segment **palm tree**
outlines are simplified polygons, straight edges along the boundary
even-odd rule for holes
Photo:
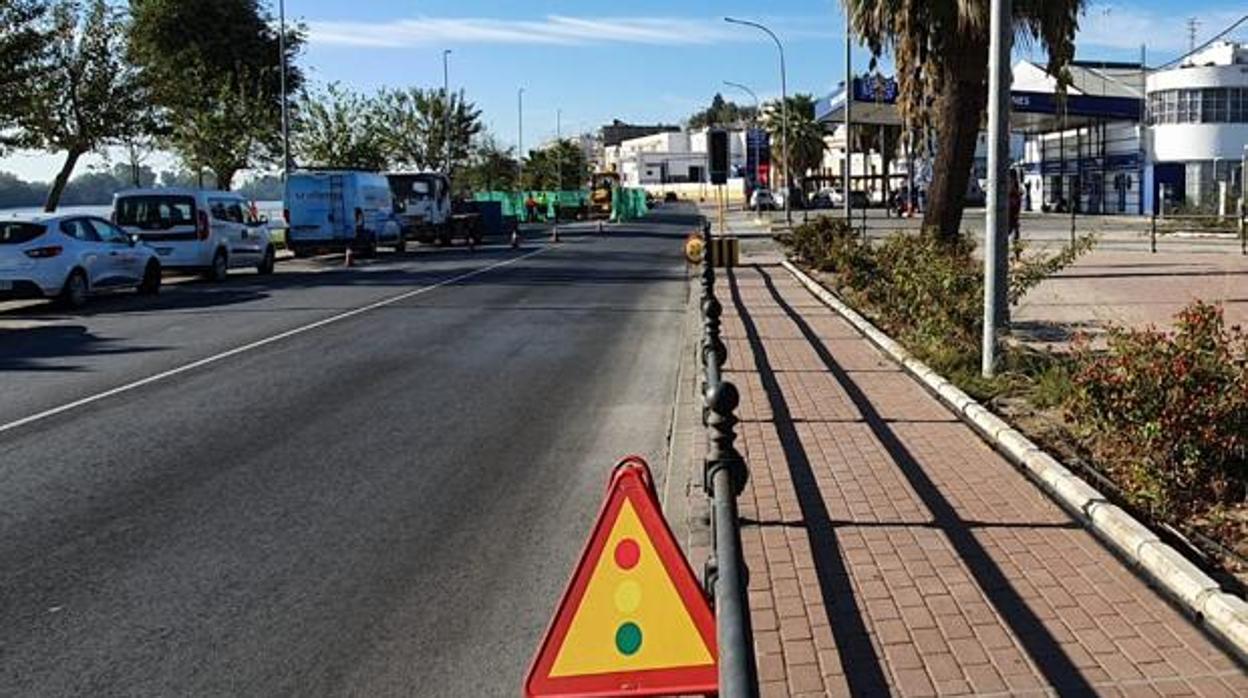
[[[894,56],[901,90],[899,102],[908,125],[924,130],[934,127],[937,135],[934,174],[923,224],[949,239],[958,235],[966,191],[986,104],[990,0],[844,0],[854,30],[869,47],[875,59],[887,51]],[[1049,57],[1049,72],[1056,77],[1060,91],[1070,82],[1066,67],[1074,56],[1074,39],[1086,0],[1013,0],[1013,22],[1017,36],[1043,45]]]
[[[788,98],[787,104],[789,149],[792,160],[792,170],[784,160],[783,148],[772,147],[772,157],[786,172],[790,172],[797,180],[804,180],[808,171],[819,166],[826,149],[825,134],[822,126],[815,118],[815,101],[813,96],[808,94],[798,94]],[[772,144],[781,143],[784,120],[779,101],[773,101],[764,106],[763,125],[770,134]],[[773,175],[772,182],[786,180]]]

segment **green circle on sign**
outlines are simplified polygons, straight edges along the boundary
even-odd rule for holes
[[[625,655],[633,655],[640,649],[642,642],[642,634],[640,628],[634,623],[629,622],[620,626],[616,634],[616,645],[618,650]]]

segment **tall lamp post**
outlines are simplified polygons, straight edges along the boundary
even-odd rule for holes
[[[781,108],[782,128],[782,146],[784,158],[785,182],[786,189],[784,197],[786,222],[792,224],[791,205],[792,182],[791,177],[791,166],[788,133],[789,121],[787,115],[787,74],[783,44],[774,32],[760,23],[725,16],[725,21],[730,23],[753,27],[766,33],[775,43],[779,51],[780,71],[782,94]]]
[[[521,180],[523,172],[523,95],[525,90],[522,86],[518,91],[518,139],[517,154],[518,172],[516,186],[519,191],[522,187]]]
[[[984,305],[981,370],[984,377],[991,378],[995,374],[998,322],[1006,319],[1003,312],[1008,309],[1000,298],[1008,280],[1002,272],[1008,246],[1008,190],[1010,89],[1011,75],[1009,61],[1012,48],[1011,17],[1011,0],[991,0],[990,28],[988,126],[988,159],[990,183],[988,194],[984,251]]]
[[[289,177],[291,161],[290,152],[290,145],[287,85],[287,60],[286,41],[285,4],[284,0],[279,0],[279,20],[280,24],[279,39],[280,65],[281,118],[283,157],[283,182],[287,181]]]
[[[725,80],[724,84],[741,90],[747,93],[753,99],[755,107],[755,117],[754,121],[757,122],[760,112],[760,102],[756,93],[746,85]],[[755,162],[754,183],[756,187],[761,180],[760,178],[761,164],[761,143],[755,145]],[[757,197],[754,197],[755,201],[755,212],[757,217],[759,201]],[[747,131],[747,152],[748,150],[750,137]]]
[[[845,51],[846,71],[845,76],[846,94],[844,127],[845,131],[845,165],[844,170],[843,203],[846,223],[852,227],[852,205],[851,190],[852,168],[852,106],[854,98],[852,60],[852,28],[849,7],[847,2],[845,14],[845,30],[846,34]],[[866,229],[864,224],[864,240],[866,236]],[[867,167],[864,161],[864,174]],[[887,182],[887,173],[884,174]]]
[[[444,118],[444,135],[446,155],[445,170],[445,174],[449,179],[451,172],[451,166],[452,152],[450,134],[451,130],[450,126],[451,122],[451,98],[449,90],[449,56],[453,51],[449,49],[444,49],[442,53],[444,72],[444,107],[445,111]]]

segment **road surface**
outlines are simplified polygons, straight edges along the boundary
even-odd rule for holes
[[[687,284],[680,243],[689,226],[638,225],[609,235],[571,234],[558,246],[426,251],[347,270],[320,263],[291,263],[270,280],[243,274],[218,287],[195,282],[170,288],[156,301],[131,296],[104,298],[76,316],[39,305],[0,313],[0,695],[514,695],[592,523],[613,461],[633,451],[647,456],[663,478]]]

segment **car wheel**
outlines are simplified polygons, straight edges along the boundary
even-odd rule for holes
[[[263,275],[269,275],[274,272],[275,264],[275,253],[274,248],[270,246],[266,250],[260,263],[257,267],[258,274]]]
[[[81,308],[86,304],[89,293],[89,287],[85,273],[79,269],[75,269],[67,279],[58,298],[61,305],[73,309]]]
[[[214,256],[211,264],[205,276],[211,281],[216,282],[220,282],[225,280],[228,274],[228,258],[225,250],[218,250]]]
[[[162,280],[162,273],[160,264],[153,260],[148,263],[141,282],[137,288],[137,292],[141,295],[157,295],[160,291]]]

